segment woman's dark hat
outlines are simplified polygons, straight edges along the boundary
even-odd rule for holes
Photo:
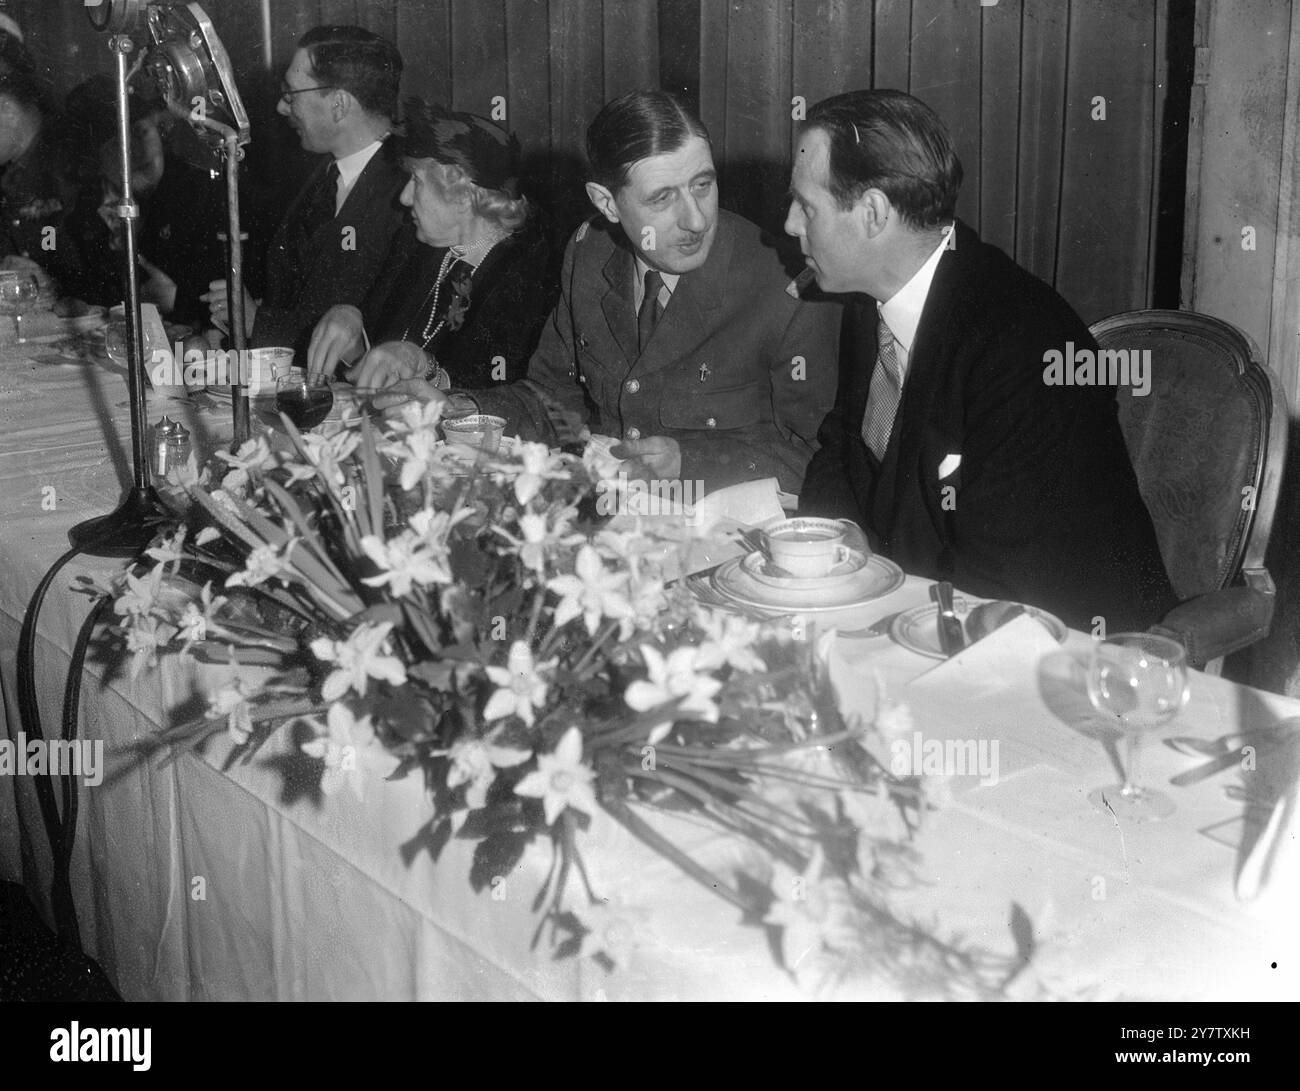
[[[453,111],[415,99],[404,101],[402,122],[396,141],[396,150],[401,157],[414,160],[431,159],[461,167],[473,182],[484,188],[505,191],[513,197],[518,195],[520,146],[517,139],[493,121],[478,115]]]

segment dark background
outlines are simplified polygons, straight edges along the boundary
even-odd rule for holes
[[[715,142],[724,204],[773,229],[783,220],[797,95],[808,104],[842,90],[872,86],[905,88],[935,107],[951,127],[967,175],[958,212],[982,234],[1060,290],[1089,323],[1118,311],[1153,305],[1178,306],[1193,4],[1187,0],[928,0],[270,0],[270,67],[266,63],[262,0],[207,0],[203,5],[230,53],[254,131],[246,169],[271,204],[288,199],[307,166],[296,140],[274,113],[276,87],[301,33],[320,22],[354,22],[392,38],[406,58],[405,91],[486,115],[499,94],[528,157],[533,193],[552,207],[560,233],[585,214],[580,158],[585,125],[604,101],[631,88],[661,86],[697,102]],[[91,73],[112,71],[105,37],[92,30],[81,0],[0,0],[0,10],[16,18],[57,90],[64,93]],[[1094,120],[1096,97],[1105,99],[1105,120]]]

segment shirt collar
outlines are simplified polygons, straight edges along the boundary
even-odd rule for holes
[[[955,223],[948,227],[935,250],[906,284],[886,302],[878,305],[880,314],[893,336],[906,353],[910,354],[921,316],[937,266],[955,231]]]
[[[643,291],[645,275],[652,267],[637,254],[635,258],[638,282],[636,295],[640,296]],[[659,271],[663,282],[670,295],[674,292],[681,274],[676,274]]]
[[[339,184],[341,193],[350,189],[371,159],[382,146],[383,141],[377,140],[347,156],[336,160],[336,164],[339,174]]]

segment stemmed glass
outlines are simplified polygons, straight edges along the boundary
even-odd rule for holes
[[[293,369],[289,374],[278,379],[276,385],[276,409],[286,415],[297,428],[306,431],[324,422],[332,409],[334,400],[329,380],[325,375],[310,376],[305,370]]]
[[[23,313],[39,296],[39,286],[35,276],[6,274],[0,281],[0,312],[14,317],[18,344],[26,343],[26,338],[23,331]]]
[[[1095,645],[1086,680],[1090,700],[1097,711],[1113,719],[1128,742],[1123,785],[1094,789],[1088,800],[1102,812],[1132,821],[1152,820],[1166,817],[1176,809],[1174,803],[1163,793],[1139,786],[1141,748],[1146,736],[1173,720],[1189,698],[1188,671],[1185,649],[1173,639],[1146,633],[1124,633],[1111,636]]]

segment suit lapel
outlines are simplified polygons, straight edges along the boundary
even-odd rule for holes
[[[601,301],[601,307],[610,332],[622,351],[625,361],[630,363],[636,359],[638,354],[637,333],[637,318],[633,305],[633,284],[636,266],[632,254],[617,240],[613,240],[612,251],[603,268],[606,289]]]
[[[939,461],[946,453],[960,453],[960,437],[934,436],[932,405],[959,345],[953,342],[953,332],[957,325],[951,319],[960,281],[958,251],[945,251],[937,268],[928,293],[909,358],[903,396],[893,438],[882,471],[882,480],[889,483],[888,495],[877,496],[877,512],[884,517],[887,537],[892,534],[904,497],[922,497],[940,538],[947,541],[945,516],[936,499],[938,491],[927,486],[937,482]]]
[[[713,313],[723,308],[729,267],[735,244],[735,236],[731,222],[720,212],[716,234],[704,265],[697,270],[681,275],[668,306],[655,328],[652,338],[636,364],[638,374],[661,370],[683,359],[699,346],[702,333],[718,327]]]

